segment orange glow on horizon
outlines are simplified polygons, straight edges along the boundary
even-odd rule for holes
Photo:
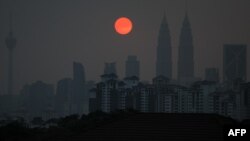
[[[131,32],[132,28],[133,27],[132,22],[129,18],[125,17],[122,17],[118,18],[115,22],[114,27],[117,33],[123,35],[129,34]]]

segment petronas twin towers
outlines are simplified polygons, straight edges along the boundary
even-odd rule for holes
[[[194,76],[194,68],[193,47],[193,42],[190,24],[188,17],[188,15],[186,12],[183,22],[180,36],[178,54],[178,72],[177,77],[178,81],[182,81],[184,79],[192,79]],[[172,53],[171,38],[165,14],[164,15],[160,28],[158,38],[157,52],[156,71],[156,76],[162,75],[170,79],[172,79]]]

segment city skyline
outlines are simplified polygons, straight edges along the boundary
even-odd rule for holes
[[[86,70],[86,76],[87,80],[99,80],[99,76],[102,74],[105,62],[116,62],[117,66],[117,70],[119,78],[123,78],[125,73],[125,62],[128,55],[136,55],[141,64],[141,70],[147,70],[140,73],[141,80],[151,81],[155,76],[155,70],[157,39],[158,32],[162,18],[162,14],[165,8],[165,13],[168,20],[172,45],[173,78],[176,79],[179,38],[182,24],[185,14],[185,0],[180,0],[176,2],[167,1],[167,2],[160,1],[151,6],[152,2],[136,1],[130,11],[124,10],[131,5],[131,1],[126,2],[118,9],[111,6],[117,12],[109,13],[105,7],[103,16],[99,13],[102,8],[98,5],[104,4],[104,7],[109,4],[101,1],[96,1],[92,2],[88,1],[81,2],[77,1],[70,3],[72,7],[65,11],[67,1],[62,1],[58,6],[55,1],[46,3],[44,2],[33,3],[29,1],[22,2],[14,1],[13,7],[14,19],[14,34],[17,39],[17,48],[14,53],[14,79],[15,95],[21,89],[24,84],[33,82],[39,80],[54,84],[62,78],[71,77],[73,73],[71,68],[73,61],[81,62]],[[222,71],[223,45],[233,43],[250,45],[249,37],[250,31],[247,27],[250,23],[249,17],[247,14],[248,9],[244,6],[250,2],[242,0],[234,6],[231,0],[221,10],[220,16],[203,17],[196,13],[195,7],[199,7],[198,11],[203,11],[205,15],[210,12],[214,14],[223,6],[223,2],[213,2],[204,1],[210,6],[214,4],[215,12],[207,6],[205,10],[198,6],[204,5],[197,1],[193,0],[188,2],[188,14],[192,29],[194,41],[194,48],[195,76],[203,78],[205,69],[209,67],[219,67],[220,80],[222,77]],[[7,70],[5,70],[7,63],[7,50],[4,41],[9,32],[7,27],[9,19],[8,6],[2,8],[2,6],[10,4],[6,1],[1,1],[1,12],[0,16],[4,19],[0,27],[4,31],[0,33],[1,58],[0,66],[5,69],[0,71],[1,85],[1,89],[7,88]],[[126,36],[117,35],[114,31],[113,27],[113,23],[116,18],[123,15],[125,15],[131,18],[135,25],[132,33]],[[246,15],[232,15],[230,9],[235,6],[236,12]],[[93,7],[81,11],[81,7],[85,4]],[[216,19],[209,24],[204,22],[209,18]],[[160,7],[156,11],[146,9],[151,7]],[[19,12],[24,7],[25,3],[29,3],[26,10]],[[213,24],[212,32],[205,28]],[[245,26],[232,28],[231,25],[243,25]],[[54,15],[49,15],[55,8],[57,9]],[[30,12],[33,8],[39,8],[33,12],[33,16]],[[231,15],[233,19],[231,23],[227,23]],[[225,22],[220,21],[219,17],[224,17]],[[44,8],[50,5],[46,14]],[[136,9],[140,11],[139,14],[134,14]],[[215,34],[215,38],[210,35],[216,30]],[[249,62],[247,62],[247,70],[249,70]],[[102,54],[96,54],[103,50]],[[249,80],[249,73],[246,79]],[[73,7],[79,6],[75,10]],[[71,22],[66,21],[70,18]],[[115,3],[109,5],[116,5],[116,1]],[[107,19],[103,18],[107,15]],[[220,29],[224,24],[224,28]],[[144,11],[147,14],[143,15]],[[224,30],[231,29],[232,31]]]

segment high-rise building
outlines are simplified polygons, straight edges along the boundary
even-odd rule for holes
[[[100,108],[101,111],[106,112],[110,112],[116,110],[118,106],[118,102],[117,97],[118,99],[118,94],[117,90],[119,81],[118,82],[116,74],[112,73],[113,74],[105,74],[101,76],[102,78],[102,82],[96,84],[97,89],[96,94],[97,102],[99,102]]]
[[[217,88],[217,84],[215,82],[205,81],[198,81],[194,83],[191,88],[192,89],[193,97],[195,105],[194,105],[196,109],[196,112],[201,113],[216,113],[214,112],[219,110],[214,106],[218,105],[215,103],[217,102],[216,99],[214,92],[215,93]]]
[[[72,100],[72,79],[70,78],[65,78],[57,82],[56,98],[55,109],[59,116],[64,116],[72,114],[71,109],[71,105],[73,101]]]
[[[80,63],[74,62],[73,65],[73,92],[72,99],[73,101],[71,106],[72,106],[73,113],[74,112],[79,114],[83,114],[84,110],[84,105],[83,107],[85,95],[85,73],[83,65]]]
[[[169,94],[168,84],[169,80],[168,78],[162,75],[158,76],[154,78],[153,79],[153,83],[155,90],[155,92],[154,92],[157,98],[156,99],[157,102],[155,103],[157,104],[156,111],[159,112],[171,112],[172,110],[173,101],[172,100],[172,96],[170,95]]]
[[[240,115],[240,119],[249,119],[250,117],[250,82],[247,83],[245,83],[241,85],[240,94],[240,96],[238,106],[239,104],[239,109],[237,111],[241,112],[239,113]]]
[[[135,76],[139,78],[139,72],[140,68],[139,68],[140,66],[139,61],[138,61],[136,56],[133,56],[129,55],[126,62],[126,71],[125,69],[126,77],[128,77]]]
[[[10,13],[10,21],[9,25],[10,23],[9,28],[10,28],[9,31],[9,36],[7,37],[5,41],[8,49],[9,51],[9,59],[8,74],[8,94],[11,95],[12,95],[13,85],[13,53],[14,49],[16,46],[16,39],[13,34],[12,23],[12,13]]]
[[[55,113],[53,109],[54,105],[54,90],[53,85],[44,83],[45,82],[40,81],[36,81],[30,85],[25,85],[21,91],[21,95],[24,97],[24,101],[23,101],[31,119],[34,117],[41,117],[47,120],[48,118],[52,118],[51,115],[52,117]]]
[[[223,50],[223,81],[226,82],[231,82],[235,80],[240,79],[244,81],[246,81],[247,76],[246,72],[247,50],[247,45],[241,44],[225,44]]]
[[[206,68],[205,71],[205,80],[210,81],[219,82],[219,72],[217,68]]]
[[[156,76],[158,76],[162,75],[170,79],[172,78],[172,54],[171,41],[170,32],[168,26],[166,16],[164,12],[164,16],[162,20],[159,32],[158,39],[157,52],[156,69]]]
[[[116,63],[114,62],[110,63],[105,63],[104,74],[113,74],[111,73],[116,74]]]
[[[90,100],[93,96],[92,93],[93,95],[93,90],[95,87],[95,82],[91,80],[90,80],[86,82],[85,89],[85,93],[86,99],[84,99],[84,106],[86,110],[87,113],[91,112],[93,110],[89,110],[93,108],[89,107],[90,103],[89,105]]]
[[[194,79],[194,63],[193,46],[193,42],[192,31],[188,16],[187,12],[186,11],[185,17],[183,21],[180,37],[179,51],[178,62],[178,80],[181,84],[184,81],[189,81],[193,79]]]

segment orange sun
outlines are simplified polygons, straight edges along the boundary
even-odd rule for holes
[[[115,22],[114,27],[117,33],[122,34],[120,35],[125,35],[131,32],[132,28],[133,27],[132,22],[129,18],[125,17],[122,17],[118,18]]]

